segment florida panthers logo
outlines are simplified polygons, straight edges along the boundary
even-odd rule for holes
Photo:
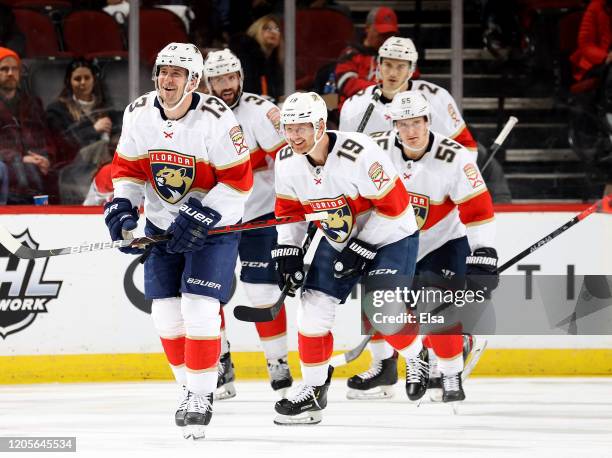
[[[353,216],[350,208],[344,196],[340,196],[336,198],[330,199],[311,200],[310,205],[314,212],[319,212],[326,211],[329,215],[328,220],[320,222],[320,227],[328,238],[334,242],[341,243],[348,239],[353,227]]]
[[[415,215],[418,228],[422,229],[426,222],[428,214],[430,204],[428,196],[423,195],[410,192],[409,195],[411,204],[414,210]]]
[[[164,200],[172,204],[176,203],[182,199],[187,193],[193,184],[195,177],[195,157],[186,155],[172,151],[156,150],[150,150],[149,154],[154,187],[159,196]]]

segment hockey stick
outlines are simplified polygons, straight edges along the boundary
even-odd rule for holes
[[[287,296],[288,291],[291,286],[289,283],[286,283],[277,301],[270,307],[261,308],[239,305],[235,307],[233,312],[235,317],[239,320],[249,322],[266,322],[274,320],[278,315],[282,307]],[[305,240],[302,246],[302,251],[305,256],[317,231],[317,226],[313,224],[308,229]]]
[[[381,88],[375,88],[373,92],[372,99],[368,106],[360,123],[357,128],[357,132],[362,133],[365,129],[374,109],[376,104],[379,100],[382,94]]]
[[[148,237],[141,237],[125,240],[98,242],[85,242],[76,246],[45,250],[34,249],[22,244],[10,234],[8,230],[0,225],[0,244],[16,257],[23,259],[32,259],[104,250],[124,247],[137,248],[144,248],[148,245],[169,240],[172,236],[168,234]],[[292,216],[244,223],[219,227],[211,229],[207,234],[214,235],[244,231],[300,222],[324,220],[328,217],[327,212],[318,212],[302,216]]]
[[[511,116],[506,123],[502,130],[498,135],[489,151],[489,156],[481,169],[481,173],[485,171],[489,164],[493,159],[496,154],[508,135],[518,121],[517,117]]]

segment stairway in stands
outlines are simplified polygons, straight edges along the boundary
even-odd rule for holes
[[[511,189],[514,202],[537,201],[581,201],[600,197],[603,191],[603,183],[593,183],[584,166],[569,146],[567,121],[568,111],[565,103],[556,98],[552,75],[522,68],[516,63],[509,64],[496,59],[487,51],[483,49],[479,13],[470,6],[470,2],[464,2],[464,87],[463,114],[473,134],[480,143],[489,146],[509,116],[515,115],[520,121],[506,141],[505,148],[498,157],[502,164]],[[422,0],[421,11],[415,10],[419,2],[410,0],[380,1],[339,0],[350,9],[359,35],[363,29],[367,12],[374,6],[389,6],[397,12],[400,25],[400,34],[413,39],[419,51],[419,67],[423,78],[450,90],[450,0]]]

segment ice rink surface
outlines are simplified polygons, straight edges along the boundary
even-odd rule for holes
[[[17,385],[0,387],[0,436],[77,436],[77,453],[54,453],[50,456],[101,456],[119,458],[125,456],[211,458],[250,457],[351,457],[485,457],[508,456],[522,458],[527,456],[552,457],[612,457],[612,378],[477,378],[467,381],[465,388],[468,399],[458,407],[456,416],[448,405],[423,402],[419,407],[407,401],[401,382],[396,384],[396,399],[377,401],[349,401],[345,398],[346,380],[333,379],[328,404],[323,414],[323,423],[313,426],[277,426],[273,424],[275,395],[264,381],[236,383],[238,394],[236,398],[215,403],[214,415],[205,440],[196,442],[184,440],[172,420],[177,398],[176,385],[168,382]],[[20,453],[16,456],[35,455]]]

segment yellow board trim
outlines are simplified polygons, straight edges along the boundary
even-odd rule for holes
[[[172,373],[164,355],[160,353],[153,354],[96,354],[74,355],[8,356],[0,357],[0,384],[20,384],[62,382],[68,383],[81,382],[137,381],[148,380],[172,380]],[[473,374],[477,376],[523,376],[612,376],[612,349],[487,349]],[[264,356],[262,352],[232,352],[232,358],[235,366],[237,379],[268,379]],[[370,355],[365,351],[358,359],[349,365],[338,368],[334,374],[338,377],[348,377],[368,369]],[[294,378],[300,377],[298,352],[290,352],[289,361]],[[404,374],[404,364],[401,357],[398,369],[400,374]]]

